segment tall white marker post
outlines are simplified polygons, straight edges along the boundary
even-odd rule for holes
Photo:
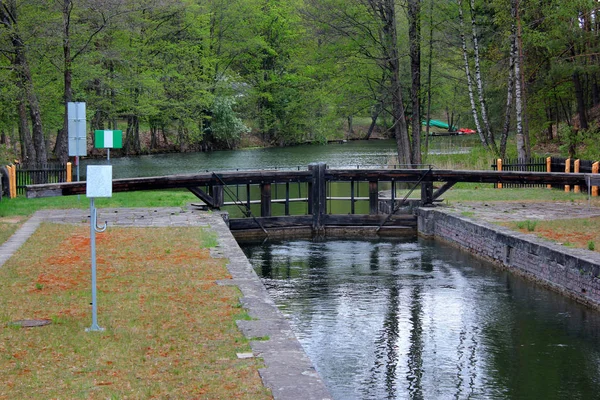
[[[80,181],[79,157],[82,156],[87,156],[86,127],[86,103],[82,102],[67,102],[68,120],[68,134],[69,156],[74,156],[76,161],[77,181]]]
[[[90,215],[91,219],[90,224],[91,265],[92,293],[92,326],[85,331],[102,331],[105,329],[98,326],[97,317],[97,299],[96,276],[96,250],[95,233],[105,231],[107,227],[106,222],[101,228],[97,224],[97,212],[94,203],[96,197],[112,197],[112,166],[108,165],[87,166],[86,191],[86,195],[90,200]]]

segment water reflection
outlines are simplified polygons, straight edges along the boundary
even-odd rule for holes
[[[241,244],[277,304],[290,319],[299,339],[336,399],[526,399],[595,398],[600,391],[600,351],[598,347],[600,320],[598,312],[580,306],[560,296],[493,268],[457,250],[430,241],[399,240],[395,241],[336,241],[320,242],[302,241],[268,242],[264,244]]]
[[[380,166],[393,164],[397,154],[395,140],[372,140],[370,141],[352,141],[341,144],[319,145],[301,145],[297,146],[208,152],[204,153],[173,153],[114,158],[114,154],[109,163],[113,166],[113,178],[124,178],[201,173],[207,171],[241,169],[306,168],[310,162],[326,162],[330,167],[348,168]],[[438,138],[430,142],[431,154],[453,154],[465,152],[478,144],[477,138],[468,136]],[[84,178],[87,165],[107,164],[106,158],[82,160],[80,173]]]

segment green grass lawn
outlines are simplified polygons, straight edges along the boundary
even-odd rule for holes
[[[184,189],[173,190],[151,191],[125,192],[113,193],[112,197],[108,198],[96,198],[95,203],[96,208],[123,207],[183,207],[187,204],[199,201],[192,193]],[[90,208],[90,200],[84,195],[77,196],[68,196],[28,199],[23,196],[19,196],[13,199],[4,198],[0,203],[0,217],[19,216],[31,216],[36,210],[50,209]]]
[[[594,251],[600,251],[600,217],[584,218],[547,221],[533,221],[527,220],[502,223],[502,225],[521,232],[531,234],[566,246],[586,249]]]
[[[251,352],[249,344],[236,327],[235,320],[249,318],[238,302],[240,294],[236,287],[216,285],[216,280],[230,278],[224,259],[212,259],[206,246],[215,242],[208,231],[198,228],[135,228],[113,227],[109,232],[97,234],[98,296],[98,321],[104,332],[85,332],[91,324],[89,263],[89,232],[87,227],[47,223],[42,225],[18,252],[0,270],[0,399],[60,398],[69,399],[167,399],[267,399],[272,397],[262,384],[257,370],[263,365],[259,358],[240,359],[236,354]],[[28,319],[51,320],[51,325],[37,328],[22,328],[13,322]]]

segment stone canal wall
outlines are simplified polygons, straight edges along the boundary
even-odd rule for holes
[[[421,208],[417,211],[419,235],[434,238],[455,245],[511,271],[549,287],[590,306],[600,309],[600,253],[581,249],[569,248],[561,245],[486,222],[476,221],[444,210]]]

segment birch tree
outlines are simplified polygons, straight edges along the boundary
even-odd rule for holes
[[[516,142],[518,158],[525,160],[527,157],[526,143],[524,138],[523,127],[522,104],[521,70],[521,61],[519,55],[519,41],[514,39],[514,46],[515,50],[514,59],[515,96],[516,135]],[[511,0],[511,13],[515,21],[516,21],[518,13],[518,0]]]
[[[514,22],[511,27],[510,44],[509,66],[508,70],[507,91],[507,97],[505,109],[505,118],[500,143],[500,149],[499,154],[500,158],[504,158],[506,153],[506,149],[510,126],[513,103],[513,96],[515,77],[515,58],[517,57],[516,52],[516,27]]]
[[[497,153],[496,143],[492,132],[487,114],[487,110],[483,86],[483,81],[481,73],[479,50],[479,45],[475,17],[475,9],[474,0],[470,0],[469,4],[471,19],[472,37],[474,53],[475,77],[477,87],[480,109],[482,122],[485,129],[485,134],[487,143],[494,153]]]
[[[470,72],[469,62],[467,48],[465,33],[465,27],[463,11],[462,0],[457,0],[459,16],[460,37],[464,64],[464,69],[466,77],[471,108],[472,113],[477,132],[480,138],[481,143],[485,148],[489,148],[487,138],[481,127],[477,107],[475,100],[472,80]]]

